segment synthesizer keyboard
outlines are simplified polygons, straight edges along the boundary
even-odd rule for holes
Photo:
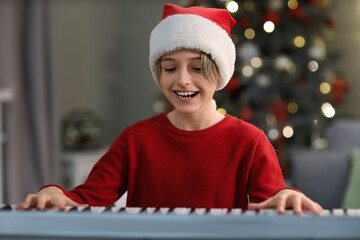
[[[288,211],[284,214],[278,214],[275,210],[245,211],[238,209],[199,209],[177,208],[173,209],[163,208],[128,208],[80,207],[70,208],[66,211],[57,211],[53,209],[44,211],[29,210],[25,211],[16,211],[14,205],[0,205],[0,239],[91,239],[198,239],[360,239],[360,209],[341,209],[325,210],[322,215],[315,215],[307,212],[301,215],[295,215],[292,211]]]

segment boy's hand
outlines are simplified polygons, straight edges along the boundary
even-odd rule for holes
[[[56,187],[52,186],[41,189],[38,193],[34,194],[28,194],[23,202],[18,205],[16,209],[19,210],[24,210],[32,208],[36,208],[38,210],[43,210],[47,208],[55,208],[59,210],[66,210],[67,206],[78,206],[80,205],[73,201],[64,194],[62,190]]]
[[[276,209],[280,213],[284,213],[286,208],[292,208],[296,214],[302,214],[304,209],[314,213],[319,214],[323,213],[323,208],[317,203],[313,201],[307,197],[302,193],[289,189],[283,189],[270,198],[260,203],[248,203],[248,210],[271,209]]]

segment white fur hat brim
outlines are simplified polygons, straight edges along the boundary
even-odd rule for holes
[[[191,49],[201,51],[210,54],[218,69],[222,80],[218,84],[216,90],[223,89],[227,84],[233,75],[236,55],[235,46],[233,42],[226,31],[218,25],[210,20],[200,16],[191,14],[177,14],[175,15],[169,16],[160,22],[153,30],[150,37],[150,53],[149,60],[150,68],[152,72],[154,80],[156,81],[156,61],[164,54],[175,50],[184,49]]]

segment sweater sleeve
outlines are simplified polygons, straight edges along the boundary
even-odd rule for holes
[[[259,202],[263,201],[272,196],[277,192],[285,187],[282,173],[279,164],[275,151],[273,147],[263,132],[262,131],[255,146],[249,173],[248,186],[248,194],[251,202]]]
[[[86,181],[69,192],[60,187],[63,190],[64,194],[74,201],[80,204],[88,204],[91,206],[106,206],[112,204],[116,201],[126,192],[127,188],[128,165],[127,161],[126,152],[124,151],[126,143],[126,129],[114,142],[108,150],[93,167]]]

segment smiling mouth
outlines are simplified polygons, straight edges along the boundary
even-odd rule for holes
[[[180,97],[185,99],[189,99],[194,97],[199,93],[198,91],[194,92],[178,91],[174,91],[175,94]]]

